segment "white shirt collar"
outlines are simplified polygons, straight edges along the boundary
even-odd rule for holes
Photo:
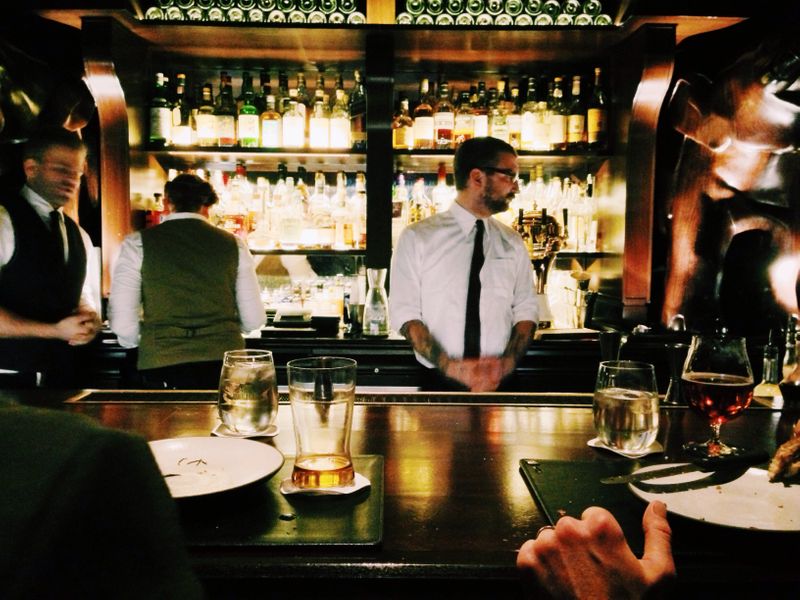
[[[482,220],[484,223],[484,229],[486,229],[487,219],[480,219],[456,202],[453,202],[448,210],[451,212],[456,222],[462,230],[465,236],[469,234],[474,227],[477,220]]]
[[[55,209],[51,204],[26,184],[21,189],[20,193],[29,203],[36,212],[45,222],[49,223],[50,213]],[[54,210],[61,210],[60,208]]]

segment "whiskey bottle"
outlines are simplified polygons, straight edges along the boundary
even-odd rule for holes
[[[419,101],[414,110],[413,116],[414,122],[414,145],[415,149],[434,149],[435,145],[434,130],[434,113],[429,98],[429,81],[426,77],[421,80],[419,91]]]
[[[252,79],[248,73],[245,73],[247,77],[243,76],[242,93],[243,100],[238,110],[237,123],[237,138],[240,147],[259,147],[260,123],[260,117],[259,112],[254,103],[254,93],[252,87]]]
[[[214,114],[215,107],[214,106],[213,89],[211,83],[205,83],[202,87],[202,97],[195,116],[196,126],[196,137],[198,146],[205,147],[209,147],[216,146],[218,138],[216,128],[216,118]]]
[[[367,101],[365,88],[362,79],[362,75],[360,70],[356,69],[354,72],[354,85],[348,100],[348,109],[350,114],[351,124],[351,133],[352,149],[356,151],[365,151],[367,142],[366,135],[366,125]]]
[[[321,98],[315,100],[313,109],[310,116],[309,123],[309,148],[315,150],[325,150],[329,149],[330,143],[330,116],[326,107]]]
[[[410,150],[414,148],[414,136],[413,134],[414,122],[409,113],[409,101],[405,96],[401,96],[399,102],[399,107],[393,118],[392,125],[392,143],[394,149]]]
[[[534,128],[537,109],[538,104],[536,82],[535,78],[531,78],[528,82],[526,97],[521,109],[521,119],[520,146],[522,150],[530,151],[535,149],[534,144]]]
[[[148,141],[150,146],[154,148],[162,148],[169,144],[170,140],[172,123],[172,113],[170,104],[167,98],[167,91],[164,74],[160,72],[155,74],[155,81],[149,104],[149,134]]]
[[[172,110],[171,135],[172,144],[178,146],[190,146],[193,142],[193,133],[191,122],[192,106],[186,94],[186,75],[180,72],[176,77],[176,87],[175,100]]]
[[[486,91],[486,85],[484,81],[479,81],[478,84],[477,94],[472,105],[473,113],[473,127],[474,137],[485,137],[489,135],[489,121]]]
[[[509,143],[509,130],[505,113],[500,103],[498,96],[498,90],[494,88],[490,88],[489,93],[489,106],[488,110],[489,122],[489,136],[502,140]]]
[[[352,145],[351,134],[351,121],[344,91],[341,87],[337,87],[335,94],[335,99],[330,118],[330,148],[337,150],[346,150],[350,149]]]
[[[260,116],[261,132],[261,146],[265,148],[276,149],[282,147],[282,119],[280,114],[276,111],[275,102],[275,96],[270,94],[266,98],[266,107]]]
[[[454,123],[453,142],[455,147],[465,141],[474,137],[474,112],[471,105],[469,92],[465,91],[461,93],[461,95],[456,111]]]
[[[567,126],[568,108],[564,99],[564,94],[562,84],[562,77],[555,77],[551,102],[549,104],[549,121],[550,143],[553,150],[566,150],[567,146]]]
[[[298,109],[298,103],[296,99],[296,90],[292,88],[290,95],[289,107],[282,117],[283,148],[302,149],[305,145],[305,119]]]
[[[581,95],[581,76],[575,75],[572,79],[571,102],[570,100],[567,128],[567,144],[568,148],[574,150],[584,147],[586,134],[585,130],[586,110],[583,103]]]
[[[449,86],[448,82],[443,82],[439,89],[439,98],[436,104],[434,115],[434,130],[435,148],[447,150],[453,148],[453,135],[455,115],[454,114],[454,109],[449,97]]]
[[[435,213],[443,212],[449,208],[453,200],[454,195],[452,192],[452,188],[447,185],[447,181],[446,166],[444,162],[440,162],[438,166],[437,175],[437,183],[432,190],[431,197]]]
[[[214,114],[216,121],[217,145],[221,147],[234,146],[237,140],[236,129],[236,121],[237,113],[230,80],[230,76],[227,74],[223,82],[218,106],[215,109]]]
[[[521,108],[519,102],[519,88],[515,86],[511,88],[511,99],[507,106],[507,111],[506,118],[509,135],[509,144],[517,150],[521,149]]]
[[[601,67],[594,68],[594,83],[592,93],[587,112],[587,144],[590,149],[597,150],[605,149],[608,141],[608,111],[608,103],[606,95],[602,85]]]

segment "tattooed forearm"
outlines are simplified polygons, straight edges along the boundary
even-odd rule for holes
[[[440,370],[445,371],[449,357],[437,340],[432,335],[427,327],[422,321],[416,320],[406,322],[401,328],[400,332],[411,343],[413,348],[422,356],[433,364],[438,366]]]
[[[515,324],[512,330],[510,338],[503,354],[504,357],[513,359],[514,363],[518,363],[525,354],[531,341],[535,326],[532,321],[522,321]]]

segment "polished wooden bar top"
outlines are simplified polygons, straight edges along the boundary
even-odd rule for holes
[[[530,394],[528,404],[520,404],[520,394],[509,404],[503,394],[460,395],[460,402],[435,401],[435,394],[372,394],[358,397],[354,413],[351,449],[353,455],[381,454],[385,459],[383,542],[378,547],[330,548],[215,547],[189,547],[199,576],[224,591],[229,585],[252,586],[264,578],[311,585],[330,580],[356,581],[371,594],[389,597],[386,579],[393,579],[392,594],[417,593],[422,582],[428,592],[440,588],[469,598],[520,594],[515,550],[547,522],[518,470],[520,459],[587,461],[626,463],[627,459],[586,446],[594,434],[590,395],[564,395]],[[788,539],[795,550],[800,542],[799,534],[766,534],[695,523],[670,514],[670,522],[680,521],[679,534],[695,538],[698,551],[676,556],[680,586],[693,590],[741,589],[742,584],[775,591],[800,588],[800,569],[796,569],[796,552],[779,549]],[[87,415],[106,425],[140,434],[149,440],[206,435],[218,424],[214,392],[161,392],[119,391],[74,394],[63,404],[60,397],[33,393],[17,395],[18,399]],[[798,417],[797,411],[751,407],[740,417],[722,427],[725,442],[772,452]],[[659,437],[666,450],[662,460],[676,462],[683,442],[708,438],[708,425],[685,407],[663,407]],[[291,458],[295,450],[290,406],[282,401],[277,418],[280,434],[264,441]],[[224,492],[213,498],[218,510],[236,510]],[[722,554],[705,552],[707,545],[723,544]]]

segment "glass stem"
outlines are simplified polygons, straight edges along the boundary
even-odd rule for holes
[[[720,445],[720,433],[721,423],[714,423],[710,425],[712,429],[712,434],[711,443],[716,445]]]

